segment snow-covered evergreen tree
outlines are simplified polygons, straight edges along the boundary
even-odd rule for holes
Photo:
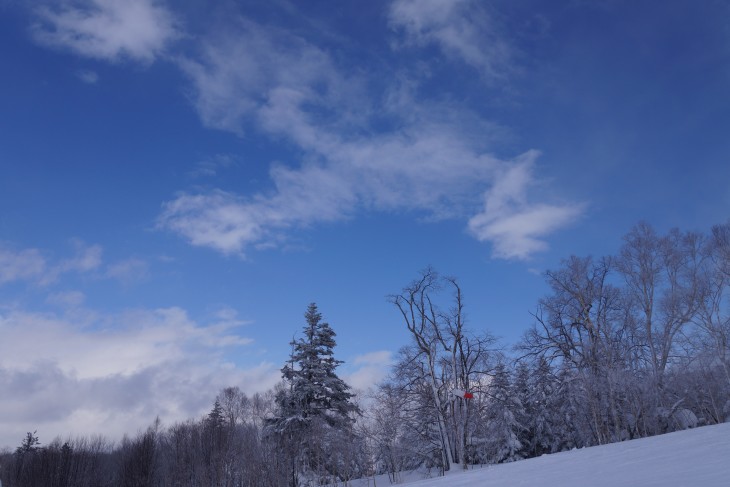
[[[587,420],[585,392],[577,375],[563,363],[557,371],[556,386],[550,402],[550,410],[554,427],[554,444],[551,451],[562,451],[592,445],[589,441],[590,431]]]
[[[522,405],[512,390],[509,370],[502,364],[498,364],[495,370],[495,374],[489,388],[490,401],[487,410],[487,438],[490,463],[500,463],[513,461],[522,458],[519,451],[523,448],[518,436],[525,427],[519,423],[518,418],[523,416]]]
[[[527,453],[531,457],[553,452],[557,449],[557,438],[555,432],[555,414],[554,409],[557,384],[549,363],[544,357],[539,357],[531,372],[527,382],[528,390],[526,409],[529,413],[528,420],[525,425],[529,431],[528,435],[531,440],[527,446]]]
[[[321,418],[331,426],[340,427],[352,422],[352,414],[358,410],[352,401],[353,394],[349,392],[350,388],[336,373],[336,369],[342,362],[334,358],[335,334],[329,324],[323,321],[315,303],[311,303],[305,314],[306,324],[303,330],[304,337],[291,343],[293,348],[289,364],[282,369],[283,377],[291,387],[281,397],[283,408],[289,415],[306,422],[312,418]]]
[[[303,330],[303,337],[292,342],[292,351],[289,363],[281,369],[286,386],[279,390],[276,399],[279,414],[269,422],[270,430],[284,442],[293,455],[294,470],[301,468],[324,474],[327,468],[325,452],[338,435],[349,432],[354,421],[353,415],[359,413],[358,407],[353,403],[350,388],[336,373],[336,369],[342,362],[334,358],[335,334],[329,324],[323,321],[315,303],[311,303],[305,314],[306,323]]]
[[[514,381],[512,385],[512,394],[515,401],[521,406],[515,413],[515,419],[517,423],[522,426],[517,432],[517,436],[522,446],[519,453],[520,457],[527,458],[532,456],[530,449],[532,443],[533,435],[532,421],[535,415],[530,387],[530,379],[531,371],[527,364],[521,361],[517,364],[514,375]]]

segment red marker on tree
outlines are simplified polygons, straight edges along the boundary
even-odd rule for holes
[[[474,397],[472,393],[461,390],[455,389],[452,393],[454,396],[459,397],[466,399],[473,399],[473,397]]]

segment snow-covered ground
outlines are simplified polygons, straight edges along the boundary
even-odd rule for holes
[[[407,483],[413,487],[474,487],[478,486],[501,487],[533,486],[550,487],[730,487],[730,422],[648,438],[554,454],[507,464],[488,466],[467,471],[449,472],[446,477],[437,477]],[[377,477],[374,484],[383,487],[389,486],[387,477]],[[368,483],[364,479],[352,485],[359,486],[374,486],[373,479]],[[414,479],[416,473],[403,477],[409,480]]]

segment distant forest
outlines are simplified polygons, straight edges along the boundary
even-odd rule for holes
[[[492,334],[466,321],[466,303],[458,279],[425,268],[414,281],[389,298],[413,338],[399,353],[388,378],[373,391],[356,395],[337,374],[335,333],[313,303],[307,308],[301,337],[293,342],[291,358],[282,369],[282,381],[274,390],[249,396],[234,386],[220,391],[206,416],[163,427],[158,419],[145,431],[115,443],[102,437],[58,439],[42,445],[37,432],[29,432],[15,450],[0,453],[0,478],[3,487],[200,486],[263,486],[344,485],[351,479],[387,474],[391,482],[397,482],[402,471],[417,468],[431,469],[434,475],[473,464],[503,463],[571,449],[638,438],[730,420],[730,221],[705,234],[675,230],[660,235],[647,223],[638,223],[625,236],[618,254],[604,257],[570,257],[544,275],[550,291],[536,304],[532,325],[513,349],[505,349]]]

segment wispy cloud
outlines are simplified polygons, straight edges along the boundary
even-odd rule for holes
[[[73,257],[62,259],[58,262],[50,265],[45,269],[39,282],[44,285],[52,283],[58,279],[60,275],[71,272],[83,274],[90,273],[99,269],[102,264],[102,256],[103,250],[100,245],[88,245],[82,241],[75,239],[70,242],[75,249],[75,253]]]
[[[156,0],[61,0],[57,2],[45,2],[35,9],[36,21],[31,30],[36,41],[51,47],[68,50],[82,56],[110,61],[128,59],[148,64],[165,51],[169,43],[180,35],[175,18],[161,2]],[[92,79],[86,76],[86,80]]]
[[[393,361],[393,354],[389,351],[376,351],[355,357],[352,361],[349,373],[345,372],[344,376],[346,381],[354,390],[361,391],[366,391],[375,386],[385,378],[388,374]]]
[[[0,445],[15,444],[25,431],[37,429],[47,441],[57,435],[102,433],[117,437],[144,427],[158,415],[167,422],[196,417],[210,407],[210,401],[222,387],[237,385],[251,392],[269,388],[280,378],[278,368],[266,362],[248,369],[243,369],[227,363],[225,352],[250,344],[250,339],[241,336],[238,328],[245,323],[228,310],[211,323],[195,323],[182,308],[133,310],[113,315],[89,311],[84,314],[74,313],[73,319],[54,313],[37,313],[20,310],[0,312],[0,389],[4,392],[0,405]],[[57,296],[62,302],[68,296]]]
[[[388,16],[390,24],[400,35],[404,45],[420,46],[435,45],[448,57],[457,59],[475,68],[488,80],[504,78],[512,68],[513,49],[498,32],[495,24],[485,6],[485,2],[474,0],[455,0],[451,1],[433,0],[394,0],[390,6]]]
[[[143,279],[147,277],[149,272],[149,267],[146,261],[135,257],[132,257],[127,259],[111,264],[106,268],[105,276],[126,283]]]
[[[23,281],[44,287],[56,285],[64,275],[71,274],[83,275],[95,279],[113,279],[124,283],[128,283],[146,278],[149,272],[148,262],[138,257],[131,257],[107,264],[105,264],[103,257],[103,247],[97,244],[88,244],[78,239],[71,239],[71,245],[75,252],[69,257],[55,257],[46,252],[33,248],[17,250],[7,245],[0,245],[0,285],[16,281]]]
[[[34,280],[40,278],[44,273],[46,269],[46,260],[38,249],[29,249],[17,250],[3,247],[0,243],[0,284],[21,280]]]
[[[103,251],[101,245],[87,245],[83,242],[78,240],[73,240],[72,243],[76,249],[75,257],[62,260],[59,265],[61,272],[77,271],[78,272],[87,272],[95,270],[99,268],[102,262],[102,255]]]
[[[46,300],[47,303],[65,308],[76,308],[80,306],[85,302],[86,298],[85,294],[79,291],[61,291],[49,295]]]
[[[515,163],[492,156],[487,149],[496,127],[464,107],[415,97],[407,81],[397,80],[382,94],[368,88],[369,77],[348,77],[327,52],[287,32],[263,28],[248,20],[240,20],[235,27],[203,43],[201,57],[184,59],[179,62],[193,84],[193,101],[205,125],[241,134],[250,129],[291,142],[305,154],[298,165],[273,164],[269,173],[274,189],[246,195],[220,190],[184,192],[164,204],[157,227],[178,233],[194,245],[209,247],[228,254],[244,254],[252,247],[271,247],[286,239],[289,230],[350,218],[363,211],[411,211],[433,218],[469,218],[487,190],[496,195],[508,181],[498,176]],[[548,235],[551,225],[536,230],[534,224],[524,234],[533,245],[517,254],[495,251],[497,257],[516,258],[545,247],[535,237]],[[500,245],[514,231],[504,230],[492,234],[486,231],[474,232],[478,238]],[[395,127],[385,132],[373,129],[385,117]],[[503,205],[497,210],[492,203],[490,218],[499,210],[512,210]],[[530,152],[523,156],[534,159],[536,153]],[[471,226],[479,228],[479,216]]]
[[[76,73],[77,77],[83,82],[87,84],[96,84],[99,80],[99,75],[95,71],[85,70],[81,70]]]
[[[172,58],[191,83],[190,98],[205,126],[238,134],[257,133],[284,140],[300,151],[300,161],[271,165],[269,189],[250,194],[213,189],[182,192],[163,204],[157,227],[177,233],[194,245],[210,247],[228,254],[244,255],[250,248],[272,247],[286,240],[291,230],[350,218],[364,211],[411,211],[420,217],[465,219],[473,236],[493,244],[495,258],[523,258],[546,247],[543,238],[579,215],[581,208],[527,203],[508,198],[497,205],[498,194],[525,195],[527,184],[518,193],[507,191],[509,168],[516,163],[493,156],[488,149],[496,125],[452,101],[419,98],[414,73],[397,75],[384,85],[377,73],[367,74],[300,35],[270,24],[264,26],[243,17],[231,18],[213,33],[201,37],[196,50]],[[157,0],[64,0],[35,9],[39,20],[32,30],[39,42],[110,61],[127,58],[150,63],[180,34],[174,15]],[[475,1],[395,0],[388,7],[388,20],[403,46],[435,45],[447,56],[475,67],[488,81],[504,80],[513,68],[513,51],[485,6]],[[211,176],[231,162],[226,156],[205,161],[189,174],[194,177]],[[133,271],[131,265],[108,268],[107,277]],[[485,197],[485,210],[474,216],[474,210]],[[521,157],[534,157],[530,151]]]
[[[417,210],[438,217],[461,213],[468,202],[478,199],[479,187],[486,185],[499,161],[491,156],[474,152],[458,133],[445,127],[441,131],[424,125],[408,133],[399,133],[348,142],[331,133],[318,132],[319,137],[302,137],[300,143],[323,158],[323,162],[306,164],[299,168],[276,166],[269,172],[277,191],[271,194],[262,193],[247,197],[221,191],[199,194],[183,194],[166,204],[159,219],[159,226],[179,233],[195,245],[208,246],[227,253],[243,253],[248,246],[275,243],[281,239],[284,230],[346,219],[362,209],[387,210]],[[292,121],[289,128],[305,132],[314,129],[309,124]]]
[[[334,86],[342,83],[328,56],[322,50],[287,32],[270,26],[265,28],[251,21],[241,18],[236,20],[233,26],[225,28],[202,43],[199,57],[179,57],[178,64],[193,83],[193,101],[205,126],[242,134],[245,123],[254,121],[260,108],[267,103],[268,99],[275,90],[289,90],[312,101],[325,101],[324,91],[330,98],[338,88]]]
[[[484,210],[471,218],[468,223],[469,229],[480,241],[488,241],[492,243],[494,257],[512,259],[525,259],[533,253],[547,249],[547,244],[543,238],[547,235],[574,222],[585,211],[584,204],[572,204],[556,205],[541,203],[532,203],[528,201],[528,188],[535,183],[533,167],[537,153],[533,151],[523,156],[513,165],[505,169],[497,178],[493,186],[485,195]]]
[[[267,217],[267,209],[265,204],[259,206],[247,203],[241,198],[233,194],[221,191],[217,191],[207,194],[182,194],[174,200],[164,204],[164,209],[158,220],[159,226],[177,233],[186,238],[194,245],[210,247],[225,253],[241,253],[246,245],[263,240],[267,231],[266,226],[277,225],[281,227],[281,223]]]
[[[102,248],[98,245],[89,245],[77,240],[73,240],[72,244],[75,248],[74,256],[54,261],[46,258],[40,250],[34,248],[18,250],[0,246],[0,284],[16,281],[27,281],[45,285],[55,282],[61,274],[72,272],[81,273],[91,272],[99,268],[102,262]]]
[[[236,158],[229,154],[217,154],[199,162],[193,170],[188,173],[190,177],[195,178],[212,177],[218,175],[221,170],[232,167],[236,164]]]
[[[241,21],[240,29],[205,44],[202,61],[181,61],[195,88],[195,104],[206,125],[241,133],[247,124],[276,137],[285,137],[309,154],[300,168],[277,164],[269,171],[276,190],[246,197],[229,192],[185,193],[164,205],[158,225],[182,235],[195,245],[208,246],[227,253],[242,253],[251,245],[270,245],[280,240],[283,230],[347,218],[360,209],[425,210],[435,214],[451,211],[456,203],[490,177],[496,160],[489,155],[475,152],[473,146],[480,145],[470,130],[448,124],[457,117],[445,108],[432,105],[408,106],[407,117],[420,120],[392,133],[360,135],[356,128],[368,125],[368,98],[362,80],[347,80],[324,51],[284,32],[265,30],[249,21]]]

